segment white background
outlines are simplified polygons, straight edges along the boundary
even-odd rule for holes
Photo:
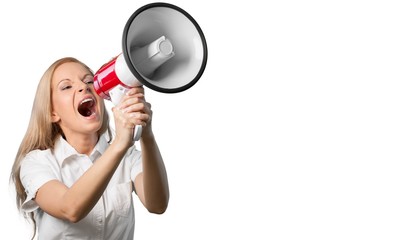
[[[400,239],[400,112],[400,8],[395,1],[374,0],[298,1],[190,1],[168,1],[182,8],[196,19],[206,36],[209,54],[207,67],[200,81],[193,88],[178,94],[162,94],[146,88],[147,100],[153,104],[154,117],[153,125],[168,171],[171,195],[169,208],[164,215],[151,215],[135,197],[136,221],[135,239],[325,239]],[[12,188],[8,185],[10,170],[18,147],[26,130],[37,84],[45,69],[58,58],[72,56],[81,60],[95,70],[120,52],[123,27],[132,13],[150,1],[35,1],[21,0],[17,1],[2,1],[0,8],[1,128],[0,144],[2,155],[0,162],[1,211],[0,226],[2,239],[29,239],[31,230],[16,210]]]

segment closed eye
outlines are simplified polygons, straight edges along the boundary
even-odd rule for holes
[[[67,86],[63,86],[62,85],[61,90],[66,90],[71,88],[73,87],[69,85]]]
[[[86,84],[90,84],[89,85],[94,83],[93,79],[89,79],[82,81]]]

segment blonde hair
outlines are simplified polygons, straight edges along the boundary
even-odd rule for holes
[[[51,119],[52,105],[51,83],[54,72],[59,66],[65,63],[72,62],[78,63],[85,67],[93,74],[93,71],[86,65],[75,58],[67,57],[55,61],[44,73],[38,85],[31,113],[31,116],[27,130],[17,152],[10,176],[10,181],[15,184],[16,196],[16,202],[18,210],[21,210],[21,205],[26,200],[27,195],[20,179],[20,165],[22,160],[26,154],[33,150],[39,149],[42,150],[54,148],[55,141],[59,135],[63,135],[62,131],[57,123],[53,123]],[[111,132],[109,128],[109,117],[107,111],[104,111],[103,123],[97,134],[101,135],[107,131],[111,142]],[[24,217],[31,220],[34,226],[34,231],[32,239],[36,236],[36,223],[34,217],[33,212],[29,213],[22,212]]]

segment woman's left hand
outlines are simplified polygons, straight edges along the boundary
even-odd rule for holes
[[[142,135],[151,133],[152,112],[150,103],[146,102],[144,95],[144,87],[136,87],[129,90],[123,98],[121,102],[118,107],[119,111],[120,109],[128,119],[128,121],[135,126],[140,125],[144,128],[143,129]]]

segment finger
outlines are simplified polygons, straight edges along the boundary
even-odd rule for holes
[[[148,110],[146,108],[146,104],[142,102],[137,102],[139,103],[132,104],[127,106],[123,108],[121,108],[121,111],[125,113],[143,112],[145,112]]]
[[[139,113],[131,113],[127,115],[123,122],[124,126],[130,128],[132,128],[139,125],[146,126],[148,121],[149,117],[147,114]]]
[[[127,111],[124,109],[131,107],[131,106],[139,103],[143,103],[146,101],[141,97],[125,97],[118,106],[120,110]]]
[[[120,126],[124,128],[128,128],[131,129],[135,127],[137,125],[141,125],[145,126],[146,122],[149,117],[147,114],[141,113],[140,112],[134,113],[125,113],[116,108],[112,108],[114,115],[115,123]]]
[[[140,123],[144,122],[145,123],[150,119],[150,115],[145,113],[137,112],[133,112],[135,113],[129,113],[128,117],[134,121],[135,123],[140,122]]]
[[[142,93],[137,93],[130,95],[126,94],[123,98],[124,99],[136,98],[140,98],[144,99],[144,94]]]
[[[143,110],[143,112],[149,115],[151,119],[152,113],[151,104],[147,102],[143,103],[145,104],[145,106]]]
[[[144,89],[141,85],[140,87],[136,87],[129,89],[126,93],[127,96],[130,96],[141,93],[142,94],[144,94]]]

